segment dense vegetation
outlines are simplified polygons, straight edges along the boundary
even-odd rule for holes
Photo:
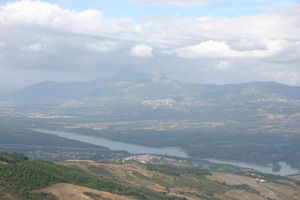
[[[0,152],[0,161],[7,163],[15,163],[25,161],[29,159],[25,156],[20,154],[14,153]]]

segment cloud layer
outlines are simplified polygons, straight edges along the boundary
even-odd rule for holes
[[[267,62],[284,63],[291,63],[300,61],[300,42],[289,42],[285,40],[271,40],[262,40],[262,43],[265,47],[265,49],[241,50],[235,50],[230,47],[225,41],[220,42],[214,41],[206,41],[201,43],[197,45],[192,45],[174,50],[164,52],[167,54],[175,54],[179,57],[188,58],[201,58],[224,59],[252,59],[259,60]]]
[[[0,7],[0,67],[5,67],[10,69],[53,70],[71,74],[85,72],[86,76],[97,78],[97,73],[114,72],[127,70],[147,72],[158,71],[179,79],[196,82],[225,83],[252,81],[277,81],[289,84],[300,85],[300,5],[282,6],[260,15],[244,16],[232,18],[222,17],[201,17],[197,18],[178,15],[174,16],[158,16],[145,18],[143,22],[138,23],[128,18],[106,18],[99,10],[89,10],[78,12],[62,9],[57,5],[38,1],[24,0],[18,2],[5,4]],[[199,5],[208,2],[203,0],[167,1],[145,0],[144,3],[183,6]]]

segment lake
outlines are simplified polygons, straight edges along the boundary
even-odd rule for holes
[[[136,145],[123,142],[119,142],[103,138],[90,136],[67,132],[51,130],[39,129],[32,129],[35,131],[42,133],[50,134],[73,140],[84,142],[100,146],[106,147],[112,150],[123,150],[135,154],[145,154],[150,153],[148,154],[166,155],[179,157],[188,158],[188,156],[185,152],[175,148],[157,148],[139,145]],[[272,166],[265,166],[236,161],[221,160],[215,159],[205,159],[208,161],[215,163],[231,165],[244,168],[248,168],[256,170],[260,172],[284,176],[288,175],[297,174],[299,170],[291,168],[288,164],[283,162],[279,163],[281,166],[281,171],[272,171]]]
[[[280,162],[281,167],[280,171],[273,171],[271,166],[266,166],[254,164],[246,163],[247,162],[231,161],[227,160],[211,159],[206,159],[207,161],[220,164],[224,164],[231,165],[244,168],[248,168],[256,170],[260,172],[271,174],[284,176],[296,174],[298,173],[298,170],[296,169],[291,168],[291,166],[284,162]]]
[[[65,138],[83,142],[100,146],[106,147],[112,150],[122,150],[135,154],[147,154],[147,153],[151,154],[166,155],[180,157],[187,158],[188,156],[186,153],[176,148],[157,148],[138,145],[131,144],[123,142],[119,142],[103,138],[90,136],[88,135],[83,135],[74,133],[59,131],[52,130],[38,129],[31,129],[33,130],[42,133],[50,134],[58,136]]]

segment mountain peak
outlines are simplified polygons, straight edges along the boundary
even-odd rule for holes
[[[176,82],[168,78],[159,72],[154,72],[150,73],[148,76],[147,74],[147,78],[151,80],[154,83],[166,84],[170,84],[175,85],[176,83]]]

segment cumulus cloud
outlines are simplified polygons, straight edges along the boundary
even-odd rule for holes
[[[86,10],[82,12],[77,12],[64,9],[61,8],[57,5],[44,2],[40,1],[22,0],[14,3],[8,3],[1,7],[0,18],[0,27],[15,25],[30,26],[36,26],[49,29],[49,28],[62,31],[87,34],[94,35],[112,36],[111,34],[126,32],[129,34],[131,32],[138,32],[140,27],[128,18],[112,19],[106,19],[102,17],[102,12],[95,10]]]
[[[175,54],[180,57],[187,58],[218,58],[222,59],[227,58],[232,59],[236,58],[237,59],[263,59],[270,62],[291,62],[300,61],[300,42],[290,42],[283,40],[265,40],[261,41],[266,45],[266,49],[260,50],[262,49],[244,50],[246,51],[232,49],[228,44],[224,41],[219,42],[210,40],[211,41],[206,41],[201,43],[197,45],[191,45],[181,48],[174,50],[169,51],[165,51],[166,54]]]
[[[154,50],[150,47],[150,46],[142,44],[138,45],[137,45],[130,50],[130,55],[134,56],[147,58],[152,57],[153,57],[152,51]]]
[[[140,5],[160,5],[167,6],[184,7],[199,6],[207,3],[211,1],[212,0],[134,0],[133,2]]]

